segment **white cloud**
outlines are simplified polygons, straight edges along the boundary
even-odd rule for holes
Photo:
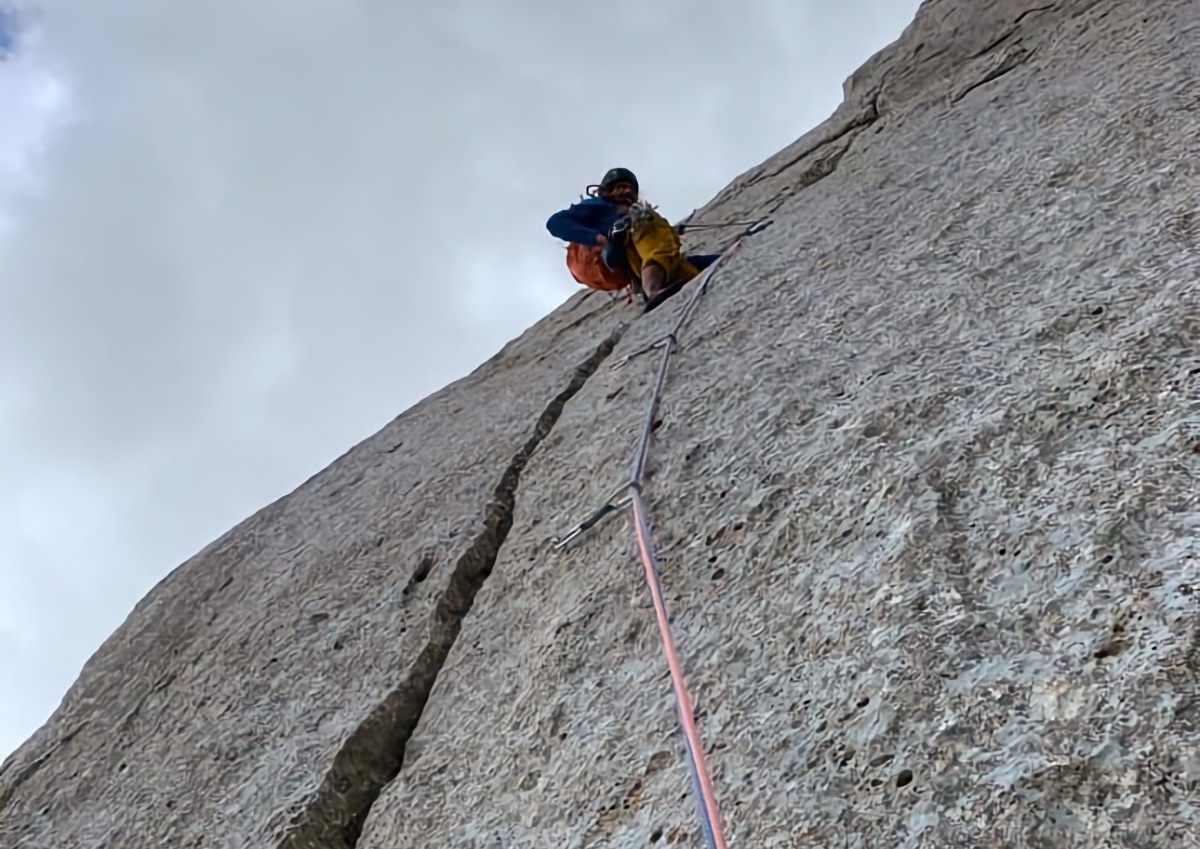
[[[0,123],[0,234],[11,221],[12,210],[6,208],[5,199],[35,192],[41,183],[37,167],[40,156],[56,134],[62,132],[72,115],[72,93],[68,78],[45,49],[40,30],[30,29],[18,40],[19,49],[0,63],[0,102],[3,106],[4,119]]]

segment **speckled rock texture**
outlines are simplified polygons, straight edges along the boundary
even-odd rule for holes
[[[0,770],[0,848],[110,849],[277,846],[298,832],[314,847],[352,843],[375,793],[396,774],[407,738],[476,588],[485,577],[512,522],[512,502],[527,458],[550,431],[564,404],[611,352],[623,323],[600,320],[605,307],[578,296],[468,377],[418,404],[292,493],[256,514],[184,564],[156,586],[90,660],[57,712]]]
[[[1200,34],[1196,0],[928,0],[908,30],[846,82],[846,101],[830,120],[721,192],[692,223],[772,216],[774,225],[749,239],[699,303],[668,376],[645,487],[675,626],[733,847],[1149,847],[1200,847]],[[96,654],[55,716],[0,770],[0,846],[33,849],[176,847],[364,849],[700,846],[663,657],[625,514],[610,518],[561,551],[550,541],[603,503],[627,473],[659,356],[636,353],[670,328],[687,295],[644,317],[599,295],[578,295],[472,375],[412,409],[294,493],[250,519],[167,577]],[[725,245],[736,233],[696,229],[695,250]]]

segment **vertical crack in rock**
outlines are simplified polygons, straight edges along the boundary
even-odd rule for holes
[[[6,784],[0,784],[0,813],[5,809],[23,784],[32,779],[43,766],[61,749],[71,743],[88,723],[84,722],[50,746],[45,752],[18,770],[10,782]],[[14,762],[10,761],[0,764],[0,779],[9,769],[14,767]]]
[[[4,810],[19,788],[26,782],[31,779],[50,758],[54,754],[55,748],[46,752],[28,764],[18,772],[11,783],[0,788],[0,813]]]
[[[835,172],[838,165],[850,147],[854,139],[864,130],[876,122],[880,118],[876,101],[872,100],[864,114],[849,122],[843,130],[818,144],[805,148],[771,170],[763,172],[747,182],[742,189],[749,188],[763,181],[777,177],[784,173],[810,156],[817,155],[817,160],[796,179],[801,187],[809,187]]]
[[[437,677],[444,665],[479,590],[491,573],[500,550],[512,526],[516,494],[522,472],[539,445],[552,431],[567,404],[613,351],[625,329],[623,325],[613,332],[586,361],[576,367],[568,385],[549,403],[537,421],[532,434],[503,473],[486,508],[483,529],[457,561],[447,587],[434,609],[429,640],[417,659],[409,676],[380,703],[344,742],[313,800],[292,821],[292,827],[279,844],[279,849],[354,849],[371,809],[385,787],[397,777],[403,764],[406,746],[417,726]]]
[[[999,79],[1029,61],[1034,54],[1033,50],[1025,51],[1015,51],[1002,60],[999,65],[976,81],[972,82],[955,95],[950,98],[950,104],[956,104],[961,101],[970,93]]]
[[[1050,4],[1026,10],[1018,15],[1012,24],[1002,32],[987,45],[969,57],[970,61],[981,58],[994,50],[1018,32],[1021,24],[1024,19],[1032,15],[1054,10],[1058,8],[1057,4]]]

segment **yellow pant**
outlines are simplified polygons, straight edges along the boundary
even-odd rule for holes
[[[667,220],[655,211],[645,207],[634,215],[626,252],[630,267],[636,276],[640,277],[644,265],[655,264],[664,269],[666,276],[666,284],[671,285],[688,282],[699,274],[698,269],[681,255],[681,243],[678,235]]]

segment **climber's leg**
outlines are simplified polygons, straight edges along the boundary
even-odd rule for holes
[[[650,312],[666,300],[679,292],[688,281],[684,280],[679,282],[663,286],[657,290],[656,294],[647,297],[644,312]],[[657,266],[648,266],[648,268],[657,268]]]
[[[647,299],[655,297],[668,286],[666,272],[657,262],[648,262],[643,265],[641,277],[643,293]]]
[[[681,254],[681,246],[678,235],[665,219],[647,206],[633,211],[633,224],[630,236],[630,264],[640,278],[646,298],[651,301],[671,289],[681,286],[695,277],[699,270]]]

